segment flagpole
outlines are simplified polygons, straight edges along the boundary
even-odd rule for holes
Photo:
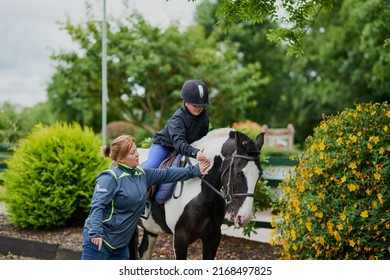
[[[107,42],[106,19],[106,0],[103,0],[103,12],[102,35],[102,141],[103,145],[106,145],[107,141],[106,137],[107,134],[106,129],[107,131],[106,125],[107,127],[107,103],[108,99],[107,86],[107,62],[106,58],[107,54],[107,50],[106,46]]]

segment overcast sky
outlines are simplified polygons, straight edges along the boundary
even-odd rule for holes
[[[73,22],[79,22],[86,18],[85,0],[1,0],[0,6],[0,105],[6,101],[24,106],[30,107],[38,103],[47,101],[46,86],[48,81],[54,70],[54,64],[49,58],[53,50],[66,49],[72,49],[72,43],[64,31],[60,31],[57,21],[64,21],[68,14]],[[191,24],[196,3],[185,0],[137,0],[129,0],[130,6],[138,10],[151,24],[165,26],[173,20],[178,20],[184,25]],[[123,10],[122,0],[106,0],[106,17],[120,15]],[[97,11],[96,15],[100,15],[103,19],[103,0],[89,0]]]

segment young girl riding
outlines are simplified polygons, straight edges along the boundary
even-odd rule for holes
[[[181,92],[181,97],[184,106],[178,109],[168,121],[165,127],[161,130],[155,133],[153,141],[149,151],[146,167],[157,168],[163,160],[167,158],[171,152],[175,150],[180,154],[195,158],[199,161],[209,161],[202,151],[190,145],[195,141],[200,139],[208,133],[209,129],[209,118],[205,109],[208,104],[208,89],[204,82],[197,80],[190,80],[183,84]]]

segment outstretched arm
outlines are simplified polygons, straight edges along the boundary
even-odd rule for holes
[[[165,168],[161,169],[147,168],[144,169],[146,175],[147,181],[147,186],[151,186],[155,184],[159,184],[186,180],[197,177],[207,175],[207,169],[211,163],[203,162],[199,162],[198,164],[185,167]]]

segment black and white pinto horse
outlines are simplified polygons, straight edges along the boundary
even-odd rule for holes
[[[144,229],[143,237],[138,251],[142,259],[151,259],[153,248],[159,234],[172,233],[175,259],[186,259],[188,246],[199,238],[202,242],[202,251],[203,259],[214,259],[221,239],[221,226],[225,217],[237,227],[242,227],[249,223],[253,215],[252,208],[255,188],[262,173],[259,154],[264,140],[264,133],[260,133],[254,141],[244,134],[232,129],[224,128],[210,131],[207,135],[191,145],[200,149],[205,148],[204,152],[211,161],[207,175],[202,178],[196,178],[177,184],[172,198],[165,202],[165,223],[155,217],[154,211],[147,217],[140,218],[139,226]],[[139,149],[140,157],[140,162],[146,161],[148,149]],[[190,159],[191,164],[196,164],[196,159]]]

